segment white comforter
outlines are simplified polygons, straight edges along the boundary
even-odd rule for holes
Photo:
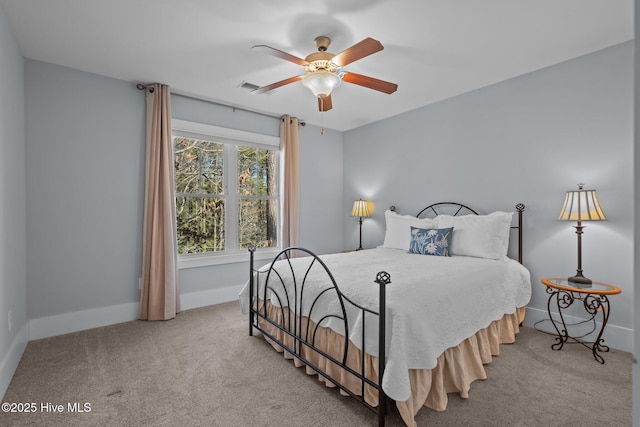
[[[505,315],[514,313],[516,308],[524,306],[529,302],[531,294],[530,275],[527,269],[513,259],[493,260],[460,256],[445,257],[410,254],[399,249],[378,248],[368,250],[339,254],[325,255],[321,257],[334,277],[340,290],[355,302],[378,312],[379,287],[374,281],[379,271],[387,271],[391,277],[391,283],[387,285],[386,366],[382,386],[387,395],[398,401],[407,401],[410,396],[409,369],[430,369],[436,366],[438,356],[448,348],[456,345]],[[302,302],[302,315],[308,315],[308,308],[318,293],[310,291],[312,286],[328,287],[327,276],[320,264],[316,262],[308,276],[302,301],[298,289],[297,301],[298,313]],[[366,315],[366,353],[378,355],[378,335],[377,318]],[[349,335],[352,342],[360,348],[362,340],[361,327],[362,320],[359,312],[349,308]],[[322,312],[336,313],[340,307],[335,300],[323,297],[318,302],[322,307],[315,309],[311,317],[317,322]],[[291,259],[299,285],[310,262],[309,257]],[[243,312],[249,312],[249,288],[248,282],[239,295]],[[282,305],[287,305],[280,282],[274,275],[268,282],[280,295]],[[343,334],[343,323],[334,319],[321,323]],[[289,266],[281,265],[278,270],[285,280],[292,275]],[[266,295],[275,306],[280,304],[271,291]],[[263,296],[265,274],[261,274],[260,296]],[[292,284],[288,289],[292,306],[294,301]],[[267,265],[260,270],[269,269]]]

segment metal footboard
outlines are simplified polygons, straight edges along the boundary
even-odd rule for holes
[[[274,259],[266,270],[258,271],[254,269],[254,257],[255,247],[250,247],[250,296],[249,335],[257,330],[323,377],[367,407],[378,414],[378,425],[384,426],[387,409],[387,397],[381,387],[384,372],[386,348],[386,285],[390,283],[390,275],[380,271],[374,281],[379,284],[379,313],[353,302],[341,292],[332,274],[322,260],[310,250],[299,247],[290,247],[283,250]],[[378,381],[373,381],[366,376],[366,318],[372,316],[376,319],[379,332],[378,353]],[[311,350],[358,379],[360,383],[360,393],[354,393],[306,357],[304,348]],[[316,345],[317,329],[330,322],[338,322],[342,327],[342,354],[335,357]],[[349,341],[350,317],[356,312],[362,320],[360,328],[362,337],[359,369],[355,369],[347,365],[347,357],[350,346],[356,347]],[[313,268],[327,274],[320,289],[305,287],[309,274]],[[337,308],[331,312],[319,313],[320,301],[326,298],[332,298],[338,301]],[[373,406],[365,400],[365,388],[366,384],[378,391],[378,406]],[[289,345],[261,326],[260,321],[265,322],[283,333],[285,337],[289,337]],[[279,311],[281,318],[280,322],[270,318],[267,312],[268,300],[278,303],[271,305]],[[305,263],[302,268],[295,269],[291,262],[294,255],[298,263]],[[316,325],[312,326],[312,318],[318,319]],[[260,287],[261,279],[264,279],[264,286]],[[305,293],[314,292],[309,297]]]

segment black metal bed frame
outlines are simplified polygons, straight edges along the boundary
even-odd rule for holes
[[[259,331],[297,359],[368,408],[378,414],[378,426],[384,426],[388,407],[392,400],[386,396],[381,386],[386,362],[386,286],[391,283],[390,275],[384,271],[378,272],[374,281],[379,285],[379,312],[373,311],[354,302],[341,292],[331,272],[322,260],[310,250],[300,247],[290,247],[282,250],[272,261],[268,270],[260,272],[254,268],[254,253],[256,249],[254,245],[250,249],[249,276],[250,296],[249,335],[253,337],[254,329]],[[344,329],[343,342],[343,350],[340,361],[315,345],[316,334],[322,323],[331,318],[341,321]],[[366,377],[365,368],[365,327],[367,314],[378,317],[378,374],[377,383]],[[312,350],[358,379],[360,383],[360,395],[353,392],[302,355],[304,347]],[[355,308],[362,317],[362,337],[360,361],[360,371],[347,366],[347,357],[350,346],[349,333],[349,323],[347,317],[347,303]],[[303,307],[303,299],[304,287],[310,270],[316,264],[323,268],[328,278],[327,287],[318,293],[309,307]],[[312,314],[318,301],[332,293],[339,299],[339,309],[337,313],[327,313],[322,315],[312,331],[310,325]],[[431,213],[435,216],[439,214],[438,209],[453,206],[455,210],[454,216],[467,211],[473,214],[478,214],[475,210],[457,202],[441,202],[427,206],[415,216]],[[292,275],[294,295],[289,295],[282,276],[275,266],[277,260],[284,260]],[[270,319],[267,312],[267,293],[268,289],[278,301],[282,324]],[[296,277],[290,260],[300,254],[309,255],[304,259],[309,262],[303,277]],[[510,227],[518,230],[518,261],[522,264],[522,216],[525,206],[520,203],[515,206],[518,213],[518,225]],[[293,339],[292,347],[276,337],[260,325],[260,319]],[[365,399],[365,383],[378,391],[378,406],[372,406]],[[259,291],[260,275],[266,274],[265,285],[262,295],[258,295]],[[305,328],[303,324],[303,318],[308,320]],[[262,307],[257,303],[262,300]]]

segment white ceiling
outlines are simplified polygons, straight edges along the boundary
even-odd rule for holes
[[[344,131],[629,40],[633,39],[633,0],[317,0],[313,2],[289,0],[0,0],[3,9],[23,55],[28,58],[57,64],[132,82],[158,82],[168,84],[172,91],[275,116],[290,114],[312,124]],[[318,111],[317,102],[301,82],[293,83],[266,94],[256,95],[239,86],[243,81],[262,86],[303,73],[302,67],[251,49],[255,44],[265,44],[303,58],[315,50],[314,37],[327,34],[333,40],[329,50],[336,54],[368,36],[383,42],[384,50],[346,66],[345,70],[397,83],[398,91],[389,95],[344,82],[333,94],[333,109],[323,114]]]

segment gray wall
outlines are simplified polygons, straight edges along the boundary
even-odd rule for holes
[[[142,205],[144,197],[144,94],[136,89],[134,84],[38,61],[26,60],[27,162],[27,206],[28,296],[29,318],[36,319],[81,311],[135,303],[139,300],[138,281],[141,267]],[[327,131],[321,136],[319,127],[301,127],[301,165],[300,244],[312,246],[321,254],[341,249],[342,233],[342,133]],[[172,98],[172,115],[177,118],[277,136],[279,132],[279,119],[221,106],[174,94]],[[247,280],[247,262],[180,270],[181,294],[187,294],[239,286]]]
[[[343,133],[326,129],[322,133],[320,128],[312,125],[301,127],[300,158],[301,177],[300,182],[300,224],[299,237],[300,245],[308,248],[319,254],[337,252],[345,248],[342,246],[344,213],[342,208],[343,192]]]
[[[612,297],[612,310],[605,338],[616,339],[615,345],[630,350],[632,345],[633,279],[633,92],[633,44],[629,42],[487,87],[413,111],[346,132],[344,136],[344,211],[357,197],[371,197],[377,204],[375,216],[364,223],[364,245],[370,247],[381,244],[384,236],[384,210],[393,203],[402,213],[415,214],[429,203],[446,200],[464,202],[486,213],[495,210],[511,210],[518,201],[526,204],[524,235],[524,262],[532,274],[533,292],[530,321],[546,312],[547,295],[539,280],[544,277],[573,275],[576,269],[576,236],[571,223],[556,221],[567,190],[575,189],[579,181],[597,190],[608,221],[601,223],[588,223],[583,238],[583,265],[586,276],[622,287],[622,295]],[[345,217],[345,243],[357,241],[357,223]]]
[[[632,369],[633,389],[632,396],[634,396],[633,403],[633,426],[640,427],[640,314],[640,287],[636,284],[640,275],[640,251],[635,250],[634,255],[634,281],[636,285],[635,299],[634,334],[635,339],[634,344],[634,363]],[[640,143],[640,46],[636,43],[634,44],[635,62],[635,67],[634,80],[635,84],[634,103],[635,108],[634,125],[635,147]],[[634,190],[634,207],[636,213],[640,212],[640,187],[636,184],[640,182],[640,150],[634,149],[634,165],[636,166],[634,170],[635,183]],[[634,23],[635,35],[635,40],[640,40],[640,0],[635,0],[635,19]],[[634,232],[634,248],[640,247],[640,227],[635,227]]]
[[[138,280],[141,262],[141,223],[144,194],[144,96],[132,84],[42,62],[26,60],[25,70],[27,162],[27,196],[28,310],[30,319],[121,304],[138,300]]]
[[[25,215],[26,209],[25,192],[25,117],[24,94],[24,68],[23,59],[13,35],[10,30],[3,11],[0,6],[0,396],[3,395],[26,344],[27,338],[27,313],[26,244],[26,226]],[[12,318],[11,330],[9,330],[9,312]]]

